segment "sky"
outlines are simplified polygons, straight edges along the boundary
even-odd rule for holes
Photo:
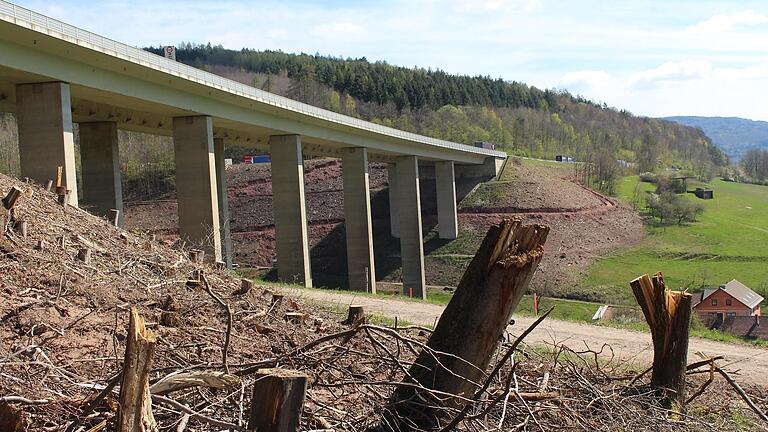
[[[278,1],[206,0],[132,1],[18,0],[17,4],[130,45],[155,46],[190,42],[219,44],[232,49],[248,48],[324,54],[345,57],[365,57],[371,61],[381,60],[399,66],[432,68],[458,74],[485,75],[527,83],[541,88],[558,88],[638,114],[656,117],[677,115],[734,116],[768,122],[768,1],[650,0],[619,1],[599,0],[330,0],[284,0]]]

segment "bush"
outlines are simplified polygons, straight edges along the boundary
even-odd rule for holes
[[[658,175],[654,173],[650,172],[644,172],[639,175],[640,181],[643,182],[652,183],[656,183],[658,180]]]
[[[688,199],[671,192],[665,192],[660,194],[652,194],[647,198],[646,203],[651,216],[657,218],[661,224],[666,224],[675,223],[679,225],[688,222],[695,222],[698,216],[704,211],[704,207],[700,203],[695,203]]]

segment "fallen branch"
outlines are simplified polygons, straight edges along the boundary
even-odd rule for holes
[[[218,295],[213,292],[206,276],[201,273],[201,279],[202,279],[204,288],[209,295],[219,304],[224,308],[227,318],[227,326],[224,343],[222,350],[222,362],[225,374],[229,374],[228,355],[229,348],[233,323],[232,311],[228,303],[224,302]]]

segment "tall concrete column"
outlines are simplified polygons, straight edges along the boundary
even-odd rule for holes
[[[216,176],[219,216],[219,223],[223,248],[223,259],[228,269],[232,269],[232,244],[227,189],[226,170],[224,158],[224,140],[220,138],[214,138],[214,148]]]
[[[437,198],[438,228],[439,238],[446,239],[456,239],[458,234],[457,210],[454,168],[454,161],[441,161],[435,163],[436,190]]]
[[[391,235],[396,238],[400,238],[400,224],[398,208],[397,171],[395,162],[387,164],[388,182],[389,188],[388,192],[389,196],[389,206]]]
[[[402,156],[397,159],[398,210],[400,215],[400,233],[403,291],[405,295],[426,299],[426,289],[424,267],[423,243],[419,185],[418,158],[414,156]]]
[[[82,195],[81,202],[91,208],[87,209],[97,215],[105,217],[109,215],[111,209],[117,209],[119,213],[118,225],[123,227],[124,215],[118,142],[118,128],[115,122],[79,123],[82,187]]]
[[[70,88],[67,83],[57,82],[22,84],[16,86],[17,114],[21,176],[29,178],[43,185],[49,180],[55,181],[58,167],[62,166],[62,186],[71,191],[69,204],[77,206],[79,201],[76,174],[73,129],[71,111]]]
[[[344,206],[344,213],[346,233],[349,288],[353,290],[375,293],[376,289],[372,227],[367,148],[343,148],[342,153]]]
[[[215,162],[213,143],[212,118],[207,116],[192,116],[173,118],[173,134],[176,170],[176,183],[178,207],[179,230],[182,238],[192,246],[202,248],[214,261],[221,261],[222,257]]]
[[[284,282],[302,284],[307,287],[312,287],[307,227],[307,221],[304,188],[304,177],[301,138],[296,134],[286,136],[272,136],[269,140],[271,156],[271,165],[274,221],[275,225],[278,278]]]

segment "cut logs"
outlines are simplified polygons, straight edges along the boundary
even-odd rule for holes
[[[256,372],[251,404],[248,426],[248,430],[262,432],[294,432],[298,430],[307,386],[307,375],[298,371],[279,369],[261,369]]]
[[[148,379],[156,343],[156,339],[153,332],[145,328],[144,320],[134,306],[130,312],[130,316],[120,393],[117,426],[119,432],[152,432],[158,430],[152,411]]]
[[[341,323],[345,325],[356,326],[362,324],[364,324],[366,320],[364,310],[364,306],[360,305],[349,305],[348,315],[345,321]]]
[[[385,416],[385,424],[398,426],[395,430],[429,429],[439,427],[446,412],[445,407],[460,408],[465,401],[458,397],[435,397],[433,392],[420,390],[420,386],[445,394],[469,397],[478,389],[476,383],[483,380],[484,374],[515,309],[526,290],[542,258],[549,228],[541,225],[523,225],[519,219],[508,219],[489,229],[478,251],[469,265],[427,344],[431,352],[423,351],[409,371],[409,377],[397,387],[390,400],[390,408]]]
[[[630,282],[633,293],[642,310],[651,332],[654,350],[654,358],[652,370],[651,386],[657,390],[664,406],[683,409],[685,401],[685,374],[686,370],[692,295],[684,292],[667,290],[662,274],[657,272],[652,279],[646,274]]]
[[[18,199],[21,195],[23,191],[16,187],[12,187],[6,196],[2,199],[2,203],[5,209],[9,210],[14,207]]]

